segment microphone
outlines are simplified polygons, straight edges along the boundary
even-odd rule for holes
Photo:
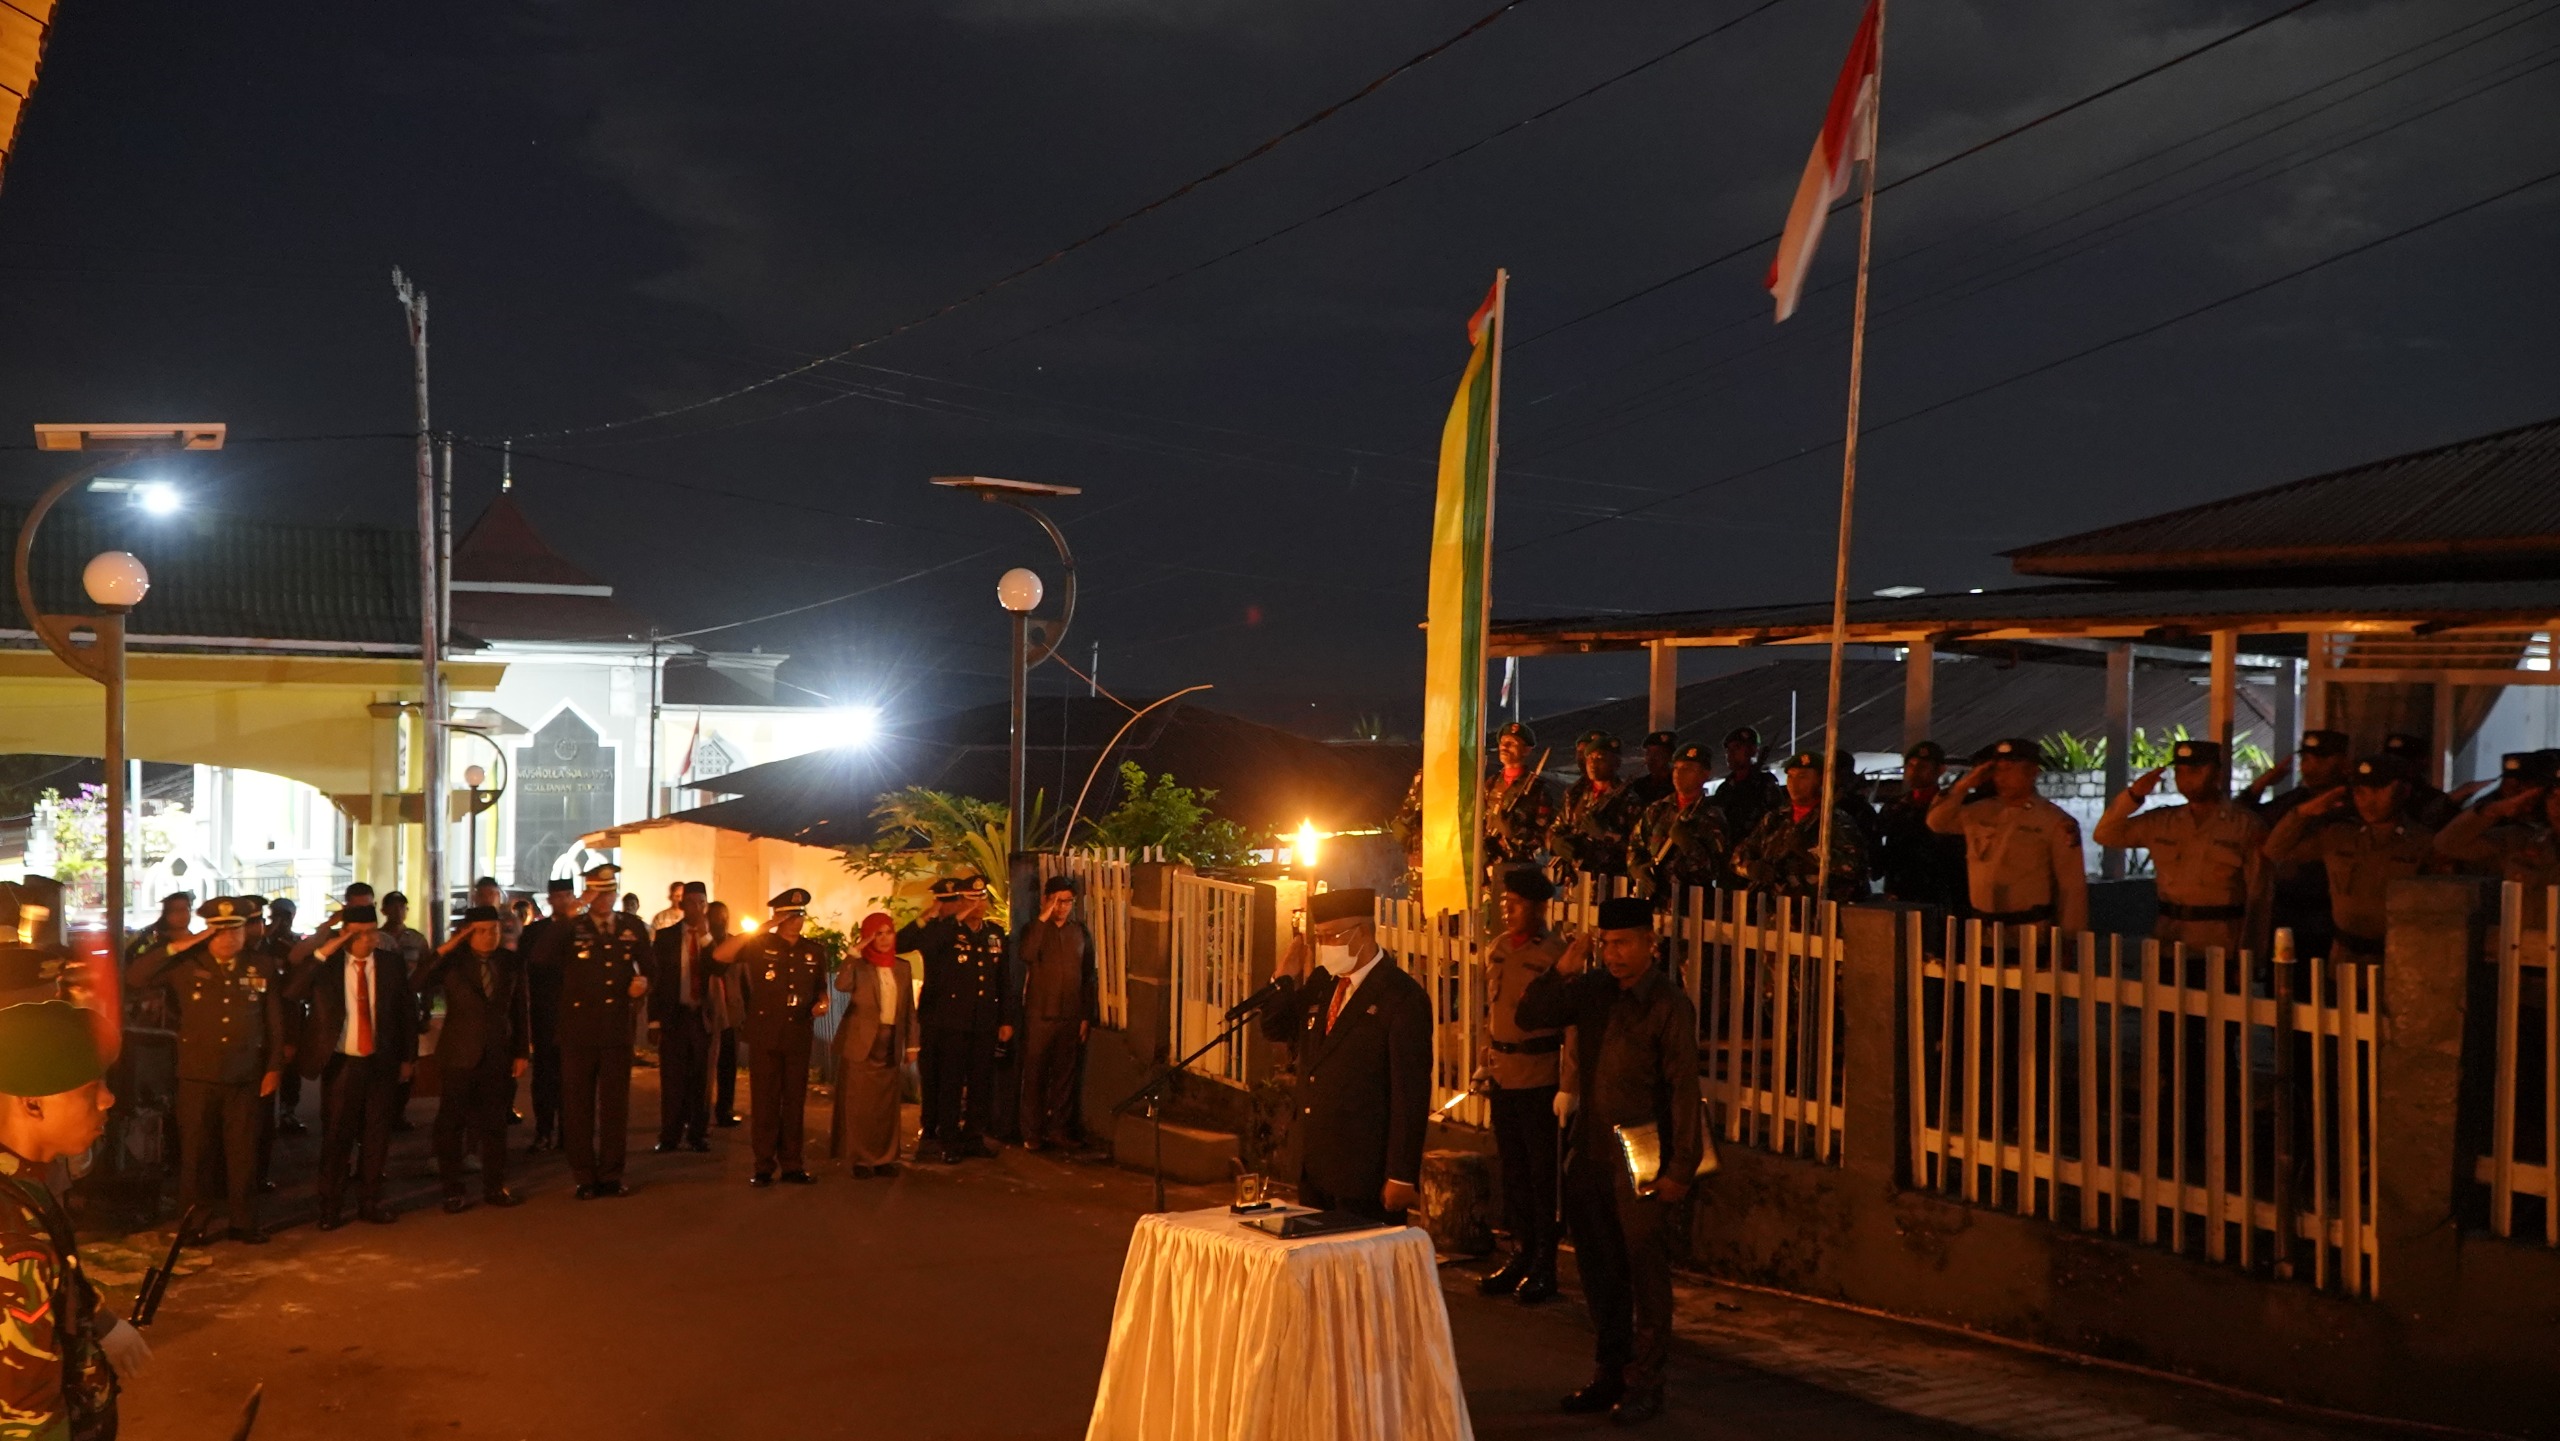
[[[1256,993],[1228,1009],[1224,1018],[1227,1023],[1236,1022],[1273,1006],[1293,993],[1298,983],[1296,977],[1284,973],[1276,976]]]

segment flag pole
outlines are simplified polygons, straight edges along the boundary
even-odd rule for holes
[[[1858,258],[1854,297],[1848,393],[1829,647],[1822,798],[1814,892],[1817,901],[1826,894],[1833,847],[1840,755],[1839,733],[1856,474],[1859,442],[1875,179],[1880,157],[1881,94],[1887,0],[1876,0],[1876,17],[1874,89],[1868,115],[1869,134],[1860,215]]]
[[[1499,428],[1502,392],[1502,356],[1507,340],[1507,269],[1497,268],[1491,315],[1494,342],[1491,348],[1486,447],[1486,471],[1481,586],[1473,648],[1477,660],[1479,695],[1482,691],[1483,670],[1489,663],[1489,627],[1499,454]],[[1481,940],[1485,876],[1484,831],[1487,818],[1479,806],[1468,842],[1468,881],[1465,893],[1467,917],[1463,936],[1471,946]],[[1467,778],[1481,797],[1484,781],[1480,754],[1477,774]],[[1485,717],[1480,714],[1475,720],[1481,734]]]

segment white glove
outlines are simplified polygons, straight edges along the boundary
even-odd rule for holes
[[[1561,1123],[1570,1121],[1577,1111],[1579,1103],[1578,1094],[1574,1092],[1559,1090],[1555,1096],[1552,1105],[1556,1119]]]
[[[119,1319],[101,1339],[100,1343],[115,1374],[120,1381],[130,1382],[146,1370],[152,1359],[152,1349],[140,1332],[128,1321]]]

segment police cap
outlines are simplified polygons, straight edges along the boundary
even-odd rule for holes
[[[803,888],[793,887],[784,890],[770,900],[769,905],[775,916],[804,913],[811,902],[811,894]]]
[[[1342,920],[1368,920],[1374,916],[1375,894],[1373,890],[1360,888],[1323,891],[1310,898],[1306,912],[1310,926],[1318,926]]]
[[[59,999],[21,1003],[0,1009],[0,1094],[40,1098],[66,1093],[101,1078],[107,1070],[85,1012]]]
[[[947,898],[957,893],[960,883],[955,878],[938,878],[929,885],[929,894],[937,900]]]
[[[1933,740],[1923,740],[1913,744],[1904,751],[1905,760],[1921,760],[1938,763],[1944,763],[1946,756],[1943,747]]]
[[[1605,731],[1595,729],[1585,733],[1576,741],[1577,754],[1597,751],[1612,754],[1619,754],[1623,747],[1616,736]]]
[[[1556,891],[1551,881],[1539,870],[1533,867],[1516,867],[1506,871],[1502,878],[1503,887],[1508,892],[1533,902],[1542,902],[1552,899]]]
[[[616,889],[619,884],[619,867],[611,863],[601,863],[587,869],[582,875],[588,890]]]
[[[2547,779],[2548,775],[2542,766],[2536,752],[2510,752],[2502,754],[2500,771],[2503,779],[2514,781],[2529,781]]]
[[[2223,762],[2223,749],[2219,742],[2207,740],[2180,740],[2173,745],[2172,762],[2178,766],[2216,766]]]
[[[951,880],[951,895],[963,898],[973,898],[988,895],[988,883],[982,875],[973,873]]]
[[[1596,926],[1602,930],[1651,930],[1653,925],[1653,908],[1646,900],[1634,897],[1617,897],[1602,902],[1597,909]]]
[[[2312,756],[2344,756],[2350,754],[2352,745],[2351,738],[2346,732],[2326,729],[2304,731],[2299,747],[2300,754]]]
[[[2411,761],[2416,761],[2426,757],[2429,749],[2427,740],[2423,737],[2406,733],[2392,733],[2386,736],[2383,747],[2383,753]]]
[[[2386,753],[2364,757],[2355,763],[2350,780],[2352,786],[2364,788],[2378,788],[2411,779],[2413,773],[2406,760],[2398,755]]]
[[[2031,738],[2014,737],[1995,741],[1976,753],[1975,763],[2003,761],[2025,761],[2043,767],[2044,759],[2041,745]]]
[[[245,898],[230,896],[215,896],[198,908],[198,914],[213,929],[223,929],[243,926],[260,908],[251,908]]]
[[[1646,748],[1658,746],[1669,748],[1676,747],[1679,743],[1677,732],[1672,730],[1659,730],[1648,733],[1641,744]]]

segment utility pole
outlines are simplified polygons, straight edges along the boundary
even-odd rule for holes
[[[420,880],[423,929],[432,945],[445,936],[446,902],[442,863],[445,799],[443,756],[445,708],[440,669],[443,647],[441,536],[429,399],[428,334],[428,299],[396,265],[392,273],[395,295],[404,310],[413,356],[417,420],[416,461],[421,660],[420,710],[422,845]]]

